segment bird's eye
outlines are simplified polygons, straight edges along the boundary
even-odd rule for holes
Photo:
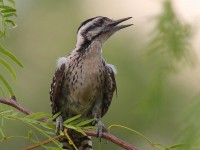
[[[99,19],[95,22],[95,26],[103,26],[101,25],[105,22],[101,19]]]

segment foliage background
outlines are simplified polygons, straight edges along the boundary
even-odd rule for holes
[[[28,0],[16,0],[16,7],[18,16],[15,20],[18,27],[10,32],[6,40],[1,40],[2,43],[15,54],[24,63],[24,68],[20,69],[16,67],[17,77],[17,81],[13,85],[18,101],[35,112],[41,111],[50,113],[49,96],[49,89],[55,66],[56,58],[66,55],[74,48],[76,40],[76,31],[80,23],[86,19],[95,16],[105,16],[116,19],[131,16],[134,18],[128,22],[135,25],[122,31],[112,37],[106,44],[103,50],[103,54],[108,63],[115,64],[118,70],[116,77],[118,88],[118,97],[114,98],[109,111],[103,119],[106,126],[113,124],[119,124],[127,126],[141,132],[152,140],[166,145],[170,145],[181,142],[192,143],[192,147],[198,148],[199,130],[199,126],[200,122],[198,117],[199,113],[200,101],[199,93],[200,89],[199,82],[199,65],[198,60],[199,54],[198,50],[199,46],[198,37],[197,21],[189,19],[181,10],[194,12],[193,7],[181,7],[180,1],[174,0],[172,4],[174,10],[181,23],[194,23],[193,32],[194,36],[188,36],[192,46],[187,46],[187,54],[183,53],[183,48],[178,47],[179,52],[178,57],[157,52],[149,50],[151,45],[147,45],[152,39],[155,33],[159,28],[155,27],[156,23],[154,19],[155,16],[161,14],[164,10],[162,6],[163,1],[153,0],[126,0],[117,2],[113,0],[91,1],[93,0],[78,1]],[[150,150],[155,149],[139,137],[121,129],[113,129],[111,132],[115,135],[135,145],[140,149],[146,149]],[[21,123],[5,120],[0,125],[7,135],[26,135],[29,130],[29,128]],[[13,139],[0,143],[0,148],[5,150],[22,148],[32,143],[23,139]],[[121,149],[111,143],[104,144],[104,140],[101,145],[103,149]],[[6,76],[9,81],[13,79],[2,67],[1,70]],[[171,64],[167,68],[162,65],[167,63]],[[98,141],[94,144],[98,148]],[[182,58],[174,61],[177,57]],[[171,42],[177,40],[173,38]],[[37,137],[43,139],[38,134]],[[195,0],[190,3],[195,3]],[[6,106],[0,105],[2,107]]]

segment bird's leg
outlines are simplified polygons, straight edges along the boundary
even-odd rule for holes
[[[56,135],[59,135],[59,131],[62,130],[63,130],[63,119],[61,115],[57,117],[56,120],[56,130],[55,131]]]

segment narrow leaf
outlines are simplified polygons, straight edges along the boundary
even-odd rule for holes
[[[46,122],[49,122],[47,123],[51,122],[57,118],[61,113],[62,112],[59,112],[54,115],[53,116],[53,117],[48,119]]]
[[[0,132],[3,138],[4,136],[5,138],[5,135],[2,129],[3,128],[0,128]]]
[[[5,86],[8,90],[11,95],[15,95],[10,85],[0,73],[0,79],[4,84]]]
[[[13,0],[7,0],[14,5],[15,7],[15,1]]]
[[[17,57],[7,50],[1,45],[0,46],[0,53],[3,53],[4,54],[11,59],[18,65],[23,68],[23,64],[21,63]]]
[[[170,146],[170,149],[172,149],[185,146],[185,144],[177,144]]]
[[[32,139],[33,134],[31,129],[28,133],[28,139]]]
[[[78,116],[75,116],[66,120],[65,122],[64,120],[64,124],[66,124],[75,120],[81,117],[81,115],[76,115]]]
[[[82,134],[86,136],[86,133],[79,127],[77,127],[76,131],[81,133]]]
[[[47,117],[51,116],[50,115],[50,114],[42,112],[37,112],[30,115],[28,115],[24,118],[37,120],[39,119]]]
[[[18,115],[19,113],[20,112],[15,112],[10,115],[13,116],[13,117]]]
[[[90,120],[86,120],[81,122],[75,125],[80,127],[86,125],[87,125],[93,121],[95,120],[93,119],[88,119]]]
[[[10,12],[8,13],[12,12],[16,12],[16,9],[15,9],[11,7],[9,8],[7,8],[3,10],[1,10],[1,13],[7,13]]]
[[[17,14],[15,13],[7,13],[2,15],[4,16],[2,17],[6,17],[17,16]]]
[[[0,56],[0,64],[2,64],[12,75],[15,80],[16,80],[16,74],[12,67],[8,64],[10,63],[6,63],[8,62],[6,61],[2,58]]]
[[[77,128],[74,126],[66,124],[63,125],[67,128],[76,130]]]
[[[94,126],[85,126],[87,127],[83,127],[83,129],[92,130],[96,130],[96,127]]]
[[[40,125],[47,129],[55,130],[55,125],[54,124],[50,124],[43,122],[41,122]]]
[[[0,5],[0,9],[6,9],[4,10],[9,9],[15,9],[11,7],[6,5]]]
[[[13,29],[14,28],[17,26],[13,20],[7,19],[6,18],[5,22],[11,24]]]

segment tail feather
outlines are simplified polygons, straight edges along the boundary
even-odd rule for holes
[[[75,145],[78,150],[93,150],[92,145],[92,141],[90,136],[85,136],[80,133],[73,130],[74,131],[71,131],[68,133],[71,139]],[[62,148],[65,149],[71,150],[75,150],[75,149],[72,144],[70,144],[68,139],[66,138],[64,138],[60,140],[61,144],[62,144]]]

